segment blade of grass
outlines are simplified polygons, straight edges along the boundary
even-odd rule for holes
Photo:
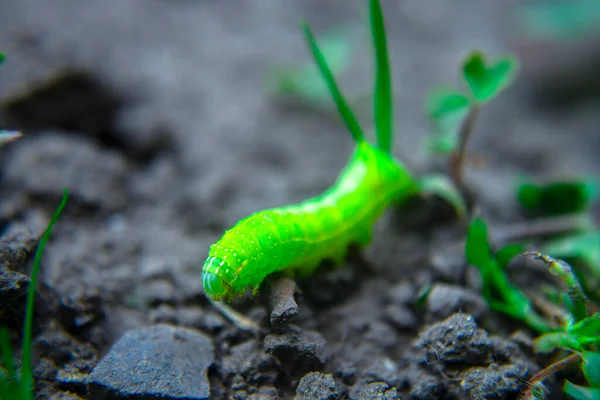
[[[374,99],[374,112],[378,146],[383,151],[390,153],[392,146],[393,121],[392,86],[389,63],[384,18],[379,0],[370,0],[370,15],[376,62],[376,77]]]
[[[324,79],[337,107],[339,113],[348,129],[357,143],[361,142],[365,140],[362,130],[358,121],[354,115],[346,100],[341,92],[329,67],[326,60],[317,44],[314,35],[307,23],[302,23],[301,27],[304,33],[306,40],[320,72]]]
[[[31,366],[31,347],[34,309],[37,279],[44,249],[53,228],[63,210],[66,205],[68,198],[68,190],[64,189],[62,200],[52,217],[38,245],[35,255],[28,293],[25,321],[22,355],[22,370],[21,383],[23,395],[27,394],[32,399],[33,380]]]

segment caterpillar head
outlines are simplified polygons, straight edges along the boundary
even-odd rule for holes
[[[214,300],[218,301],[224,298],[231,298],[233,295],[231,282],[236,278],[232,274],[232,269],[224,260],[214,257],[208,257],[203,266],[202,281],[205,294],[212,298]]]

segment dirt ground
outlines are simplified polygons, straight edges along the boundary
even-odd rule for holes
[[[305,18],[317,32],[344,25],[356,47],[349,70],[340,80],[346,92],[360,93],[372,90],[371,55],[364,1],[258,0],[253,2],[168,0],[41,1],[3,0],[0,15],[0,49],[8,58],[0,69],[1,128],[21,128],[26,136],[0,150],[2,251],[1,320],[19,333],[35,246],[66,186],[71,199],[50,240],[41,269],[42,281],[37,299],[34,370],[39,399],[115,399],[128,398],[213,399],[371,399],[512,399],[544,362],[531,352],[531,333],[524,326],[491,312],[478,293],[477,278],[464,261],[464,223],[442,224],[417,205],[412,211],[391,211],[379,222],[373,245],[336,271],[324,267],[312,278],[298,282],[297,302],[268,300],[290,289],[286,280],[265,286],[260,296],[237,303],[234,308],[261,326],[259,333],[241,329],[204,298],[200,272],[210,244],[237,220],[257,210],[303,200],[329,187],[347,160],[354,145],[335,113],[280,99],[265,89],[265,73],[273,64],[309,61],[298,22]],[[600,174],[600,87],[598,73],[598,44],[537,46],[515,33],[511,2],[425,1],[383,1],[395,88],[396,134],[395,155],[419,174],[431,167],[418,149],[429,126],[422,112],[425,93],[439,84],[457,83],[460,60],[474,47],[494,56],[509,51],[518,53],[525,68],[514,86],[483,110],[470,149],[486,161],[466,174],[482,213],[494,228],[522,221],[514,197],[514,185],[519,174],[550,178]],[[434,285],[425,305],[415,304],[422,287]],[[370,126],[370,105],[359,112],[365,126]]]

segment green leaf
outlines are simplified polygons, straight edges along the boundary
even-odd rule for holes
[[[537,353],[546,354],[551,352],[560,347],[563,347],[565,343],[569,342],[569,334],[562,332],[554,332],[550,333],[546,333],[535,338],[534,343],[534,351]]]
[[[568,332],[573,335],[580,337],[598,337],[600,341],[600,311],[587,318],[575,324],[568,328]]]
[[[470,102],[466,96],[454,89],[441,87],[429,92],[426,98],[426,113],[428,117],[434,120],[438,120],[446,116],[469,108]]]
[[[466,243],[466,255],[467,261],[471,264],[481,268],[494,261],[492,258],[492,251],[488,239],[488,231],[486,223],[481,218],[475,218],[471,223],[468,231]]]
[[[437,196],[449,203],[455,211],[457,216],[461,219],[467,217],[467,207],[462,194],[447,175],[437,174],[429,174],[422,177],[418,183],[421,193],[425,195],[430,195]]]
[[[392,92],[392,86],[386,39],[385,25],[379,0],[370,0],[370,11],[372,34],[374,44],[376,63],[376,77],[374,99],[374,108],[375,124],[377,135],[377,140],[379,148],[389,154],[391,152],[393,135],[393,115]]]
[[[450,153],[456,150],[458,143],[458,133],[462,122],[468,113],[470,108],[470,103],[467,97],[453,89],[443,88],[438,88],[427,95],[425,107],[427,116],[430,120],[433,128],[430,136],[426,137],[428,150],[434,153]]]
[[[0,53],[0,64],[4,62],[5,60],[5,55],[2,53]]]
[[[600,388],[592,388],[580,386],[572,383],[566,380],[564,387],[564,393],[573,398],[577,400],[600,400]]]
[[[569,259],[580,259],[584,261],[586,265],[596,276],[600,276],[600,230],[597,230],[588,232],[572,234],[549,241],[543,246],[543,252],[551,255],[556,258]]]
[[[506,268],[513,258],[525,251],[527,246],[525,244],[516,243],[512,244],[508,244],[503,247],[496,253],[495,257],[498,263],[502,268]]]
[[[296,66],[279,66],[271,68],[267,74],[267,83],[270,91],[279,94],[287,94],[294,95],[312,102],[320,104],[324,104],[330,101],[330,92],[318,69],[312,62],[306,65]],[[338,30],[335,30],[322,35],[320,39],[321,44],[320,48],[324,58],[332,71],[337,74],[343,73],[349,65],[350,55],[352,47],[350,42],[346,36]]]
[[[517,59],[512,56],[506,56],[491,64],[487,63],[483,53],[479,51],[474,51],[467,57],[463,63],[463,75],[475,99],[480,103],[486,103],[495,97],[511,83],[516,76],[519,66]]]
[[[357,143],[364,141],[364,136],[359,123],[339,88],[331,71],[321,51],[309,26],[303,22],[302,27],[307,42],[310,49],[321,74],[326,83],[331,95],[342,118],[348,129]]]
[[[545,215],[552,215],[581,212],[587,208],[596,197],[598,192],[597,183],[593,180],[558,181],[545,184],[538,184],[531,182],[524,182],[520,184],[517,190],[517,198],[522,207],[529,211],[535,211]]]
[[[583,352],[583,371],[585,375],[588,382],[591,386],[600,388],[600,353],[596,352]]]

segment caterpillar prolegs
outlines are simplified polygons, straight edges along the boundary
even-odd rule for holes
[[[308,27],[304,27],[308,43],[340,113],[356,142],[354,153],[333,186],[322,194],[298,204],[264,210],[248,216],[226,232],[219,241],[212,245],[203,267],[203,285],[205,294],[216,300],[226,299],[231,301],[235,296],[242,295],[249,286],[256,292],[265,277],[275,272],[293,273],[302,276],[309,275],[323,260],[328,259],[339,265],[344,261],[349,244],[356,244],[360,247],[367,246],[371,241],[374,224],[392,203],[400,203],[417,192],[418,188],[407,169],[390,155],[391,131],[391,91],[383,22],[378,0],[371,0],[371,10],[377,59],[377,75],[375,89],[375,107],[378,147],[371,145],[364,137],[359,125],[338,88],[333,76]]]

